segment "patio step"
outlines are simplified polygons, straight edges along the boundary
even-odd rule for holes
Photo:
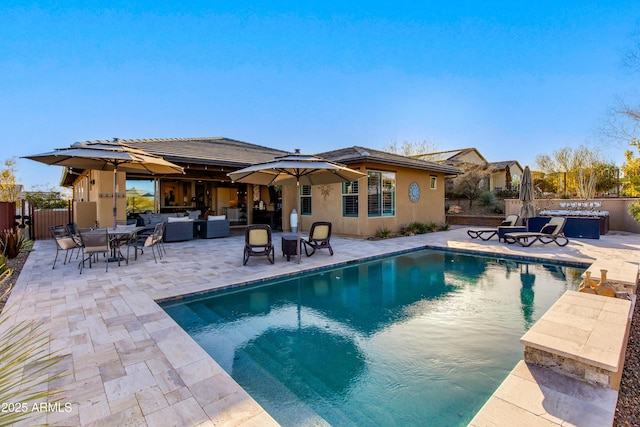
[[[525,361],[530,362],[595,385],[618,390],[623,369],[626,345],[633,312],[634,295],[633,301],[627,299],[613,298],[567,290],[560,298],[520,340],[525,347]]]

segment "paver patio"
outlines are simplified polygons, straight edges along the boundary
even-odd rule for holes
[[[281,256],[279,233],[274,233],[276,264],[272,265],[260,258],[252,258],[246,266],[242,266],[243,236],[166,244],[168,254],[156,265],[150,251],[128,265],[110,267],[108,274],[99,265],[78,275],[77,261],[51,269],[55,249],[53,241],[37,241],[2,315],[11,319],[6,326],[21,320],[42,322],[49,331],[51,338],[51,351],[62,355],[61,366],[71,374],[53,384],[64,388],[64,401],[71,403],[71,411],[36,413],[22,425],[47,422],[52,425],[168,425],[253,426],[276,425],[275,421],[243,390],[158,306],[155,301],[229,286],[389,253],[428,246],[503,255],[512,255],[571,262],[620,261],[638,262],[640,240],[637,234],[611,232],[598,240],[574,239],[565,247],[538,244],[527,248],[501,243],[496,240],[484,242],[470,239],[463,227],[448,231],[376,241],[333,237],[334,257],[322,250],[310,258],[303,256],[300,265]]]

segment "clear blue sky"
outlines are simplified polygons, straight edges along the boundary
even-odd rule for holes
[[[0,159],[43,152],[86,140],[120,138],[149,138],[222,136],[291,151],[300,147],[306,154],[355,145],[381,149],[392,142],[431,140],[441,150],[475,147],[490,161],[517,159],[523,165],[532,164],[537,154],[551,154],[554,149],[586,143],[599,144],[599,128],[618,96],[640,102],[640,96],[636,91],[640,77],[622,66],[622,57],[640,38],[640,1],[410,1],[377,2],[185,1],[36,1],[4,0],[0,12]],[[35,185],[56,186],[63,169],[22,159],[18,163],[20,181],[29,189]],[[605,147],[607,157],[621,165],[624,147]]]

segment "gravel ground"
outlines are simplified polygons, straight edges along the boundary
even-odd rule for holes
[[[640,304],[636,304],[628,342],[625,362],[615,417],[613,427],[633,427],[640,426],[640,309]],[[16,258],[7,260],[7,264],[15,270],[10,279],[0,289],[0,295],[4,294],[6,290],[13,286],[28,256],[28,253],[22,253]],[[9,295],[6,295],[0,302],[0,311],[1,311]]]
[[[624,368],[614,422],[614,427],[640,426],[640,313],[640,304],[636,302],[627,348]]]

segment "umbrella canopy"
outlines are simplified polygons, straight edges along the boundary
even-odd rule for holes
[[[95,142],[75,143],[67,148],[57,149],[51,152],[27,156],[25,158],[46,164],[66,167],[70,169],[112,171],[114,172],[113,223],[113,227],[117,228],[117,195],[118,191],[117,176],[118,169],[127,172],[133,172],[164,175],[169,174],[184,173],[183,168],[160,157],[120,143],[116,137],[112,142]]]
[[[294,184],[298,187],[302,185],[316,185],[355,181],[367,175],[342,165],[311,155],[300,154],[297,148],[295,153],[290,155],[277,157],[270,161],[258,164],[227,174],[234,182],[263,185],[287,185]],[[300,227],[298,227],[297,246],[297,262],[300,263]],[[297,194],[297,212],[300,212],[300,193],[298,189]]]
[[[532,175],[530,170],[528,166],[526,166],[524,171],[520,189],[519,198],[523,203],[520,212],[520,217],[526,220],[536,215],[536,210],[534,204],[532,203],[534,199],[534,192]]]

